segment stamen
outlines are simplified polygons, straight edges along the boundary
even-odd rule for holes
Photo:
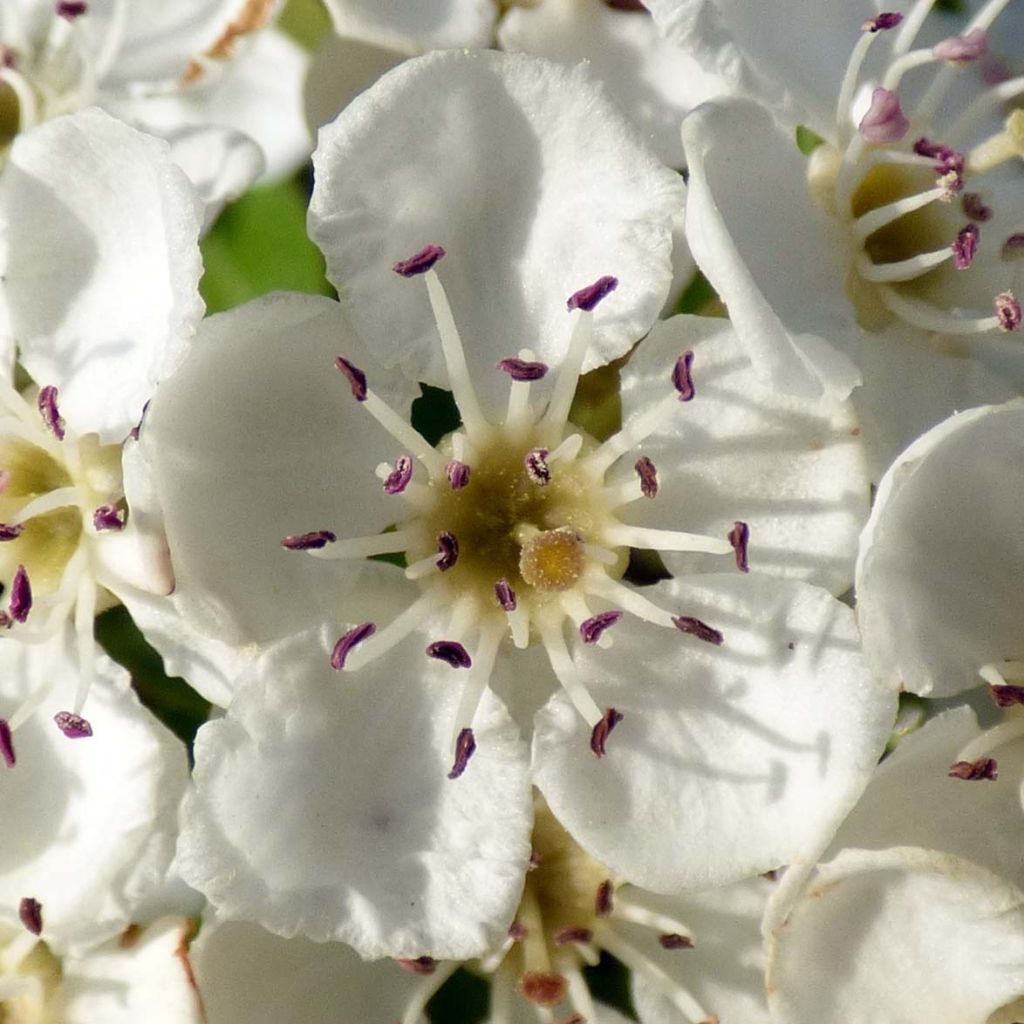
[[[640,479],[640,487],[642,495],[647,498],[652,498],[656,497],[658,490],[657,470],[652,460],[646,456],[641,456],[635,464],[634,468]]]
[[[344,539],[302,549],[313,557],[329,560],[355,559],[406,551],[420,538],[420,532],[414,529],[389,531],[362,537]]]
[[[460,490],[466,487],[470,481],[471,471],[470,466],[463,462],[456,460],[451,460],[445,466],[445,474],[452,490]]]
[[[950,766],[948,773],[949,777],[967,781],[985,780],[996,781],[998,777],[998,766],[995,759],[985,757],[972,762],[966,761],[959,761]]]
[[[0,756],[8,768],[13,768],[16,763],[16,754],[13,742],[12,730],[9,722],[5,719],[0,719]]]
[[[552,936],[554,944],[558,946],[581,943],[589,943],[593,941],[593,931],[583,926],[569,926],[556,931]]]
[[[549,371],[547,364],[539,361],[528,361],[521,358],[509,358],[503,359],[497,364],[497,368],[508,374],[515,382],[531,382],[543,379]]]
[[[331,530],[318,530],[302,534],[286,536],[281,542],[282,547],[289,550],[305,551],[322,549],[329,543],[334,544],[337,538]]]
[[[595,756],[600,759],[604,757],[606,752],[605,745],[609,735],[615,727],[623,718],[623,714],[611,707],[607,707],[604,712],[602,718],[593,727],[590,740],[590,747]]]
[[[410,973],[423,976],[434,974],[437,968],[438,962],[430,956],[421,956],[416,958],[399,958],[395,960],[395,963],[404,970]]]
[[[590,313],[609,294],[618,287],[618,279],[613,276],[606,275],[600,278],[592,284],[581,289],[571,295],[567,301],[567,309],[571,311],[579,309]]]
[[[645,907],[620,896],[614,911],[615,918],[637,924],[662,933],[659,939],[664,948],[692,948],[694,944],[692,929],[682,922],[668,915]],[[682,943],[674,944],[675,940],[682,940]]]
[[[347,379],[351,387],[353,396],[360,402],[365,402],[367,395],[367,379],[365,373],[344,357],[338,356],[335,360],[335,366]]]
[[[1021,327],[1022,317],[1021,304],[1012,293],[1007,291],[996,296],[995,303],[999,329],[1006,332],[1018,331]]]
[[[577,433],[573,433],[566,437],[547,457],[548,465],[562,461],[570,462],[576,458],[582,448],[583,443],[583,439],[581,435]]]
[[[900,293],[897,289],[887,286],[879,286],[879,295],[886,307],[902,320],[926,330],[954,334],[978,334],[1000,329],[1001,323],[998,315],[976,318],[961,317],[945,313],[930,304]],[[996,300],[998,312],[998,296]]]
[[[862,252],[856,259],[857,273],[862,279],[876,283],[900,283],[916,279],[938,266],[954,258],[955,250],[952,246],[927,253],[919,254],[904,260],[878,264],[874,263]]]
[[[964,155],[947,144],[931,142],[927,137],[922,137],[915,141],[913,148],[914,153],[937,161],[934,167],[937,174],[945,174],[952,171],[962,174],[964,170],[966,159]]]
[[[672,380],[680,401],[685,402],[691,401],[695,396],[695,390],[691,371],[694,355],[693,351],[687,351],[679,356],[674,366],[672,374]]]
[[[93,730],[91,724],[81,716],[72,712],[62,711],[54,715],[54,722],[63,734],[70,739],[86,738],[93,736]]]
[[[82,0],[57,0],[55,11],[57,15],[69,21],[73,21],[88,12],[88,4]]]
[[[863,242],[878,230],[908,214],[937,201],[948,201],[952,198],[949,182],[942,182],[936,187],[876,208],[856,218],[852,224],[852,230],[855,237],[859,242]]]
[[[950,37],[939,42],[933,47],[932,52],[936,59],[958,63],[968,63],[979,59],[987,53],[987,37],[985,31],[980,28],[976,28],[961,36]]]
[[[424,1018],[424,1012],[427,1004],[433,996],[456,970],[459,966],[459,961],[450,961],[439,964],[434,961],[435,967],[430,971],[417,971],[410,967],[405,968],[415,973],[424,975],[416,989],[411,995],[399,1024],[416,1024]],[[396,961],[401,966],[412,963],[421,963],[425,966],[430,958],[422,957],[412,961]]]
[[[1014,716],[1000,724],[983,732],[960,750],[957,756],[959,762],[974,763],[988,758],[990,754],[1004,744],[1009,744],[1024,735],[1024,716]]]
[[[534,483],[539,486],[545,486],[551,482],[551,472],[547,460],[549,453],[548,449],[539,447],[529,450],[524,459],[524,465],[527,476]]]
[[[957,270],[963,270],[970,267],[976,254],[980,232],[976,224],[970,223],[961,229],[952,245],[954,265]]]
[[[45,515],[58,509],[78,506],[79,492],[74,486],[56,488],[45,492],[25,504],[17,513],[18,522],[24,523],[34,518]]]
[[[607,879],[599,885],[595,895],[595,914],[600,918],[606,918],[612,915],[614,908],[614,883],[609,879]]]
[[[1002,708],[1024,705],[1024,686],[1004,683],[1000,685],[990,685],[989,690],[990,694],[998,706]]]
[[[587,690],[570,656],[565,643],[560,622],[556,623],[542,618],[538,623],[541,634],[541,638],[553,670],[561,685],[577,710],[587,723],[593,729],[604,721],[605,714],[599,708]],[[609,724],[608,731],[613,727]]]
[[[749,528],[745,522],[739,521],[734,521],[733,529],[728,533],[727,538],[735,551],[736,565],[739,570],[745,573],[749,572],[748,554]]]
[[[444,662],[454,669],[469,669],[472,665],[472,660],[468,652],[462,644],[456,641],[448,640],[439,640],[428,645],[426,649],[427,656]]]
[[[962,208],[966,216],[974,221],[983,223],[991,219],[993,213],[992,208],[985,204],[980,194],[975,192],[964,192],[961,199]]]
[[[78,679],[72,714],[72,718],[79,718],[83,709],[95,677],[95,661],[97,646],[94,634],[94,626],[98,588],[88,572],[81,571],[80,565],[74,607],[74,622],[78,660]],[[68,724],[73,726],[77,724],[68,719]],[[91,735],[91,727],[84,723],[88,728]],[[62,721],[56,720],[59,727]],[[80,549],[84,557],[84,549]]]
[[[620,456],[633,449],[660,427],[663,421],[678,414],[678,405],[679,395],[673,392],[650,407],[632,417],[619,432],[606,440],[585,458],[584,464],[591,474],[599,475],[605,472]]]
[[[689,616],[677,616],[672,619],[674,626],[685,634],[694,636],[698,639],[716,646],[720,646],[724,640],[723,634],[699,619]]]
[[[997,133],[974,147],[967,156],[967,167],[970,172],[980,174],[990,170],[1015,157],[1024,157],[1024,109],[1017,109],[1006,119],[1004,131]]]
[[[459,545],[455,536],[447,531],[443,531],[437,538],[439,557],[436,562],[438,570],[442,572],[448,571],[456,564],[459,554]]]
[[[517,596],[506,578],[501,578],[494,584],[494,591],[497,602],[506,612],[511,612],[516,610],[517,604]]]
[[[899,24],[902,19],[902,15],[890,13],[882,13],[864,22],[861,27],[863,33],[852,50],[838,95],[836,110],[836,123],[839,128],[841,142],[845,142],[848,137],[849,125],[848,113],[851,107],[860,71],[864,60],[878,33],[892,28]]]
[[[446,777],[450,780],[455,780],[463,774],[470,758],[477,748],[472,728],[467,727],[460,730],[456,746],[456,755],[452,768]]]
[[[893,91],[880,86],[874,89],[870,107],[858,126],[861,137],[870,144],[887,145],[898,141],[904,137],[909,130],[910,122],[903,113],[898,95]]]
[[[596,645],[604,633],[621,619],[623,614],[620,610],[609,610],[588,618],[580,624],[579,630],[583,643],[589,645]]]
[[[42,906],[37,900],[31,897],[25,897],[20,900],[19,907],[19,919],[29,933],[38,937],[43,929]]]
[[[475,738],[472,732],[472,727],[481,698],[490,680],[505,629],[500,619],[488,619],[481,631],[480,640],[472,660],[471,670],[464,684],[454,719],[455,738],[453,744],[457,766],[464,746],[472,740],[472,749],[464,756],[468,759],[475,748]],[[452,779],[458,776],[448,775]]]
[[[727,554],[733,552],[733,545],[728,541],[706,535],[641,527],[618,523],[605,527],[601,532],[601,540],[605,543],[614,546],[627,546],[668,551],[699,552],[714,554]]]
[[[33,597],[29,578],[24,566],[19,564],[11,585],[9,605],[8,611],[11,617],[18,623],[24,623],[27,619],[32,607]]]
[[[429,244],[409,258],[396,262],[392,269],[399,275],[407,278],[426,273],[442,258],[446,255],[444,248],[434,244]]]
[[[505,423],[510,432],[521,431],[532,419],[529,399],[530,393],[530,381],[542,378],[548,371],[546,364],[536,361],[534,353],[528,349],[524,349],[519,352],[518,358],[502,360],[497,367],[511,374],[512,380],[510,387]]]
[[[24,530],[24,526],[20,523],[7,524],[0,524],[0,542],[4,542],[13,540],[19,537]]]
[[[1024,91],[1024,75],[997,84],[981,92],[945,131],[946,137],[955,143],[977,125],[983,123],[993,110],[1014,99]]]
[[[384,491],[390,495],[400,494],[406,489],[412,479],[413,471],[413,459],[406,455],[402,455],[396,460],[394,468],[383,482]]]
[[[676,933],[667,933],[659,936],[659,943],[664,949],[669,950],[690,949],[694,948],[694,943],[689,937]]]
[[[880,31],[886,31],[896,27],[903,21],[903,14],[895,12],[884,12],[868,19],[862,24],[861,28],[863,32],[876,33]]]
[[[542,431],[560,436],[567,422],[569,410],[576,390],[584,359],[592,341],[593,331],[592,316],[581,309],[572,314],[575,318],[566,354],[562,362],[550,396],[548,407],[540,423]]]
[[[340,637],[335,644],[330,657],[330,663],[333,669],[339,671],[343,669],[349,653],[354,647],[374,634],[377,628],[373,622],[366,622],[354,627]]]
[[[124,511],[115,504],[104,504],[93,511],[93,525],[96,532],[109,531],[119,531],[125,528]]]
[[[624,585],[601,572],[586,576],[582,582],[586,593],[601,597],[619,606],[637,617],[656,625],[671,628],[675,625],[672,615],[659,607],[635,590]]]

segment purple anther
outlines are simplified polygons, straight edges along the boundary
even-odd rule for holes
[[[998,765],[995,759],[983,757],[972,762],[964,761],[959,761],[950,766],[948,773],[948,777],[968,781],[984,780],[996,781],[998,777]]]
[[[1014,233],[1009,236],[1003,244],[1001,248],[1001,257],[1004,259],[1016,259],[1024,256],[1024,233]]]
[[[937,174],[944,175],[954,172],[958,175],[962,175],[965,164],[965,155],[946,144],[931,141],[925,137],[920,137],[912,146],[914,153],[936,161],[934,169]],[[960,192],[959,187],[955,191]]]
[[[600,278],[592,284],[579,290],[571,295],[567,301],[567,309],[571,311],[577,309],[591,311],[609,294],[617,288],[619,279],[607,275]]]
[[[1024,686],[1005,684],[1003,685],[994,685],[989,687],[990,694],[998,706],[1003,708],[1013,706],[1024,705]]]
[[[449,570],[456,564],[459,554],[459,545],[456,537],[448,531],[443,531],[437,538],[439,557],[436,563],[439,571],[444,572]]]
[[[456,641],[440,640],[431,643],[426,649],[426,654],[430,657],[444,662],[454,669],[469,669],[472,665],[472,659],[463,645]]]
[[[25,897],[20,900],[18,913],[22,924],[32,935],[39,936],[43,929],[42,906],[35,898]]]
[[[992,208],[985,204],[980,194],[975,192],[963,192],[961,199],[962,209],[966,216],[973,221],[983,223],[991,219],[993,212]]]
[[[951,246],[954,265],[957,270],[968,269],[973,262],[977,249],[980,233],[976,224],[970,223],[961,229]]]
[[[692,949],[694,945],[693,941],[687,936],[677,933],[667,933],[659,936],[659,943],[665,950],[671,950]]]
[[[640,479],[641,492],[644,497],[653,499],[657,495],[658,485],[657,470],[652,460],[646,456],[641,456],[635,464],[634,468]]]
[[[592,930],[582,926],[569,926],[560,929],[553,934],[553,941],[556,946],[560,946],[572,944],[588,944],[592,942],[594,936]]]
[[[631,12],[648,13],[647,7],[639,0],[604,0],[606,6],[616,10]]]
[[[614,885],[610,879],[606,879],[598,886],[595,896],[595,913],[598,918],[606,918],[612,915],[614,904],[613,900],[614,892]]]
[[[58,406],[58,390],[55,386],[47,385],[40,389],[37,398],[37,405],[45,424],[59,441],[65,440],[65,422],[60,414]]]
[[[724,639],[723,634],[699,619],[689,616],[678,616],[671,619],[676,628],[685,634],[694,636],[698,639],[717,646],[722,644]]]
[[[58,0],[55,6],[55,11],[57,15],[66,19],[72,21],[87,13],[88,9],[88,4],[82,0]]]
[[[450,780],[455,780],[463,774],[468,764],[470,758],[476,750],[475,736],[471,728],[467,727],[462,729],[457,737],[455,759],[452,767],[446,778]]]
[[[8,768],[13,768],[16,763],[16,756],[11,728],[7,719],[0,719],[0,756]]]
[[[411,973],[419,975],[429,975],[435,972],[437,965],[437,961],[428,956],[421,956],[416,958],[400,958],[395,960],[398,966]]]
[[[987,38],[984,30],[979,27],[962,36],[950,37],[939,42],[932,49],[933,56],[938,60],[960,63],[966,63],[976,61],[985,55],[987,51]]]
[[[958,171],[952,169],[939,175],[936,180],[936,187],[939,187],[944,191],[940,201],[945,202],[951,202],[957,195],[961,193],[964,187],[964,176]]]
[[[395,273],[407,278],[419,275],[428,271],[446,254],[443,247],[433,244],[429,244],[412,256],[395,263],[393,269]]]
[[[97,508],[93,514],[93,526],[96,531],[118,531],[124,529],[125,525],[124,511],[115,504],[106,504]]]
[[[332,531],[324,529],[296,535],[288,535],[281,542],[281,546],[289,550],[303,551],[323,549],[327,544],[336,542],[336,536]]]
[[[727,535],[727,539],[732,546],[735,554],[736,566],[743,573],[749,572],[748,554],[749,528],[744,521],[734,521],[733,529]]]
[[[580,635],[584,644],[591,645],[596,644],[604,633],[622,618],[623,613],[618,610],[609,610],[593,616],[582,622],[579,627]]]
[[[11,586],[8,610],[12,619],[19,623],[24,623],[27,619],[32,607],[32,590],[28,575],[23,565],[19,565],[15,573]]]
[[[396,461],[393,469],[384,481],[383,486],[386,493],[392,495],[401,493],[406,489],[412,478],[413,472],[413,459],[406,455],[401,455]]]
[[[862,24],[861,28],[863,32],[867,32],[876,33],[880,31],[886,31],[896,27],[902,22],[904,16],[900,13],[894,12],[884,12],[868,19]]]
[[[551,473],[550,468],[546,460],[549,453],[548,449],[539,447],[529,450],[524,459],[524,466],[528,477],[531,481],[539,486],[546,486],[551,481]]]
[[[508,932],[508,937],[514,942],[519,942],[526,938],[528,932],[527,928],[518,921],[514,921],[509,927]]]
[[[899,98],[896,92],[880,86],[874,89],[869,109],[859,124],[859,132],[866,142],[878,145],[884,145],[896,142],[903,138],[909,129],[910,123],[902,111]]]
[[[672,373],[672,382],[679,396],[679,401],[687,402],[693,399],[695,395],[695,389],[692,377],[692,366],[695,354],[691,351],[686,351],[677,358]]]
[[[72,712],[63,711],[53,715],[53,720],[64,736],[70,739],[87,738],[93,736],[93,729],[90,723],[83,717]]]
[[[12,524],[0,523],[0,542],[4,542],[13,540],[19,537],[22,533],[25,525],[17,523]]]
[[[494,591],[497,602],[506,612],[512,612],[516,610],[517,604],[517,596],[506,578],[501,578],[494,584]]]
[[[606,708],[602,717],[593,728],[590,740],[590,748],[597,758],[603,758],[606,752],[605,747],[608,737],[617,724],[623,719],[623,714],[611,707]]]
[[[1020,331],[1022,319],[1022,311],[1020,303],[1010,291],[998,294],[995,298],[996,313],[1000,329],[1007,332]]]
[[[367,382],[365,373],[344,357],[338,356],[335,361],[335,366],[347,379],[351,387],[353,396],[360,402],[365,401],[367,396]]]
[[[549,371],[548,365],[539,361],[528,361],[512,357],[503,359],[497,364],[497,368],[508,374],[515,381],[521,381],[530,382],[542,379]]]
[[[354,627],[340,637],[333,647],[330,659],[330,663],[333,669],[339,671],[343,669],[348,655],[354,647],[366,640],[376,632],[376,625],[371,622],[366,622]]]
[[[467,486],[470,481],[471,471],[469,465],[457,460],[452,460],[445,465],[445,473],[452,490],[460,490]]]

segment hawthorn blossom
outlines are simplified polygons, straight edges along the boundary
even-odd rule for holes
[[[1020,381],[1020,279],[1016,240],[1021,214],[1019,113],[1006,106],[1021,91],[1020,77],[993,84],[981,65],[986,41],[1019,38],[1019,20],[1004,0],[984,4],[966,24],[957,24],[922,0],[908,16],[830,3],[790,18],[721,0],[721,19],[695,20],[694,5],[674,0],[655,0],[651,7],[664,30],[685,49],[738,74],[737,91],[762,98],[719,100],[700,107],[683,122],[683,141],[691,174],[686,233],[695,258],[727,304],[731,318],[762,370],[780,386],[808,396],[850,386],[842,366],[822,362],[821,344],[835,345],[859,367],[865,386],[854,396],[879,467],[915,435],[960,406],[1010,397],[1011,391],[993,373]],[[824,141],[807,158],[793,145],[792,120],[776,121],[797,105]],[[799,24],[802,40],[797,61],[777,30]],[[713,39],[707,30],[713,20],[720,29]],[[837,58],[842,37],[848,56]],[[835,65],[847,68],[837,81]]]

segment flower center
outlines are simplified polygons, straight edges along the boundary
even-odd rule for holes
[[[908,16],[884,13],[869,19],[853,52],[840,93],[836,115],[836,145],[823,144],[812,154],[808,171],[810,192],[817,203],[848,226],[851,242],[851,266],[847,289],[861,326],[876,331],[895,318],[925,330],[957,335],[1021,329],[1019,253],[1019,225],[1006,220],[995,197],[1001,172],[1024,155],[1024,111],[1014,110],[1000,127],[994,115],[1002,105],[1024,91],[1024,77],[987,84],[976,66],[987,54],[988,32],[1010,0],[989,0],[960,35],[926,49],[910,49],[933,3],[919,0]],[[897,29],[866,110],[859,95],[861,65],[878,38]],[[976,93],[948,123],[941,123],[947,96],[959,77]],[[918,77],[917,68],[931,72],[931,82],[923,81],[914,108],[905,114],[898,91],[905,76]]]

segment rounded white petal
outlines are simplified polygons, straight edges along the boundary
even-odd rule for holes
[[[967,781],[948,777],[949,767],[961,759],[961,751],[983,734],[971,709],[964,707],[946,711],[900,741],[895,750],[881,762],[865,792],[836,835],[832,848],[835,852],[845,847],[877,849],[908,844],[964,857],[1020,886],[1024,881],[1024,859],[1021,855],[1019,837],[1023,822],[1019,790],[1024,776],[1024,739],[1001,745],[989,752],[998,762],[999,779]]]
[[[421,979],[390,961],[365,962],[347,946],[337,943],[316,943],[301,937],[282,939],[253,924],[242,922],[205,923],[190,953],[209,1024],[251,1024],[255,1022],[286,1021],[290,1024],[337,1024],[342,1021],[388,1024],[401,1019],[411,996]]]
[[[173,370],[204,309],[197,288],[202,269],[198,247],[199,205],[183,174],[173,163],[165,146],[93,108],[43,125],[18,137],[0,183],[0,216],[6,223],[7,264],[5,286],[11,329],[20,346],[22,364],[39,384],[59,387],[61,412],[76,433],[97,432],[106,443],[120,441],[137,422],[156,383]]]
[[[191,973],[186,945],[192,923],[182,919],[166,918],[138,932],[129,932],[120,938],[82,955],[65,957],[62,962],[61,1005],[60,1021],[64,1024],[137,1024],[142,1020],[150,1024],[206,1024],[207,1019]]]
[[[587,724],[560,693],[539,714],[533,742],[536,781],[559,821],[592,856],[629,881],[660,892],[724,883],[787,864],[822,848],[867,783],[892,725],[896,692],[875,682],[862,661],[852,613],[822,590],[800,583],[737,575],[674,580],[643,592],[673,614],[693,616],[724,633],[721,647],[630,619],[615,627],[612,649],[578,648],[575,662],[598,706],[615,708],[625,716],[608,738],[605,758],[591,754]]]
[[[140,474],[126,478],[128,502],[155,535],[165,534],[175,578],[173,606],[191,628],[235,648],[276,639],[331,615],[355,562],[325,560],[281,547],[283,537],[323,529],[333,530],[339,538],[375,534],[405,513],[400,501],[385,494],[373,470],[380,461],[393,461],[402,451],[354,399],[349,385],[333,364],[342,352],[370,373],[370,385],[407,410],[413,388],[374,373],[335,302],[322,298],[279,293],[205,320],[190,358],[153,398],[139,437]]]
[[[993,1012],[1024,995],[1024,894],[1014,886],[965,860],[917,848],[899,848],[880,852],[848,851],[821,868],[786,922],[775,932],[769,972],[769,1000],[774,1016],[791,1024],[819,1024],[824,1020],[856,1024],[984,1024]]]
[[[255,920],[277,934],[350,942],[362,956],[468,958],[499,944],[516,910],[528,858],[532,809],[525,748],[502,705],[486,695],[474,721],[477,748],[461,778],[450,780],[454,716],[460,692],[456,671],[425,656],[427,635],[422,632],[355,674],[341,676],[331,668],[328,655],[340,629],[328,626],[318,634],[302,634],[269,651],[257,662],[224,719],[203,726],[196,741],[195,791],[186,799],[178,862],[184,880],[204,892],[224,918]]]
[[[860,432],[849,403],[810,403],[774,390],[762,384],[728,320],[682,316],[657,324],[622,372],[622,412],[624,424],[671,390],[671,370],[683,351],[693,351],[692,373],[696,394],[642,444],[642,451],[658,468],[659,491],[654,499],[638,499],[622,512],[627,521],[725,538],[738,520],[748,524],[750,571],[815,582],[838,594],[850,588],[858,535],[867,517],[870,486]],[[728,569],[731,557],[666,553],[662,556],[673,574]],[[631,464],[620,471],[634,473]]]
[[[97,682],[93,685],[84,712],[94,731],[91,737],[69,740],[52,721],[53,714],[70,709],[78,666],[54,644],[26,646],[10,639],[0,644],[0,680],[6,718],[29,693],[60,680],[63,684],[44,701],[40,709],[13,734],[17,765],[4,771],[1,799],[6,840],[0,853],[0,916],[16,924],[20,899],[31,896],[42,905],[43,938],[55,947],[94,942],[116,934],[131,921],[134,908],[163,883],[173,851],[178,805],[188,779],[185,747],[144,709],[127,685],[127,673],[97,653]]]
[[[497,6],[493,0],[416,0],[415,4],[404,0],[324,0],[338,34],[411,53],[427,49],[482,46],[489,45],[497,15]]]
[[[766,109],[746,100],[717,100],[701,105],[683,121],[682,136],[690,173],[685,231],[695,260],[720,295],[761,379],[779,389],[813,401],[822,396],[843,399],[860,380],[854,365],[831,346],[859,330],[844,292],[847,243],[843,228],[813,205],[806,182],[806,158],[799,152],[792,134],[775,125]]]
[[[900,681],[911,692],[937,696],[951,695],[979,684],[978,669],[987,664],[1020,657],[1020,630],[1024,607],[1019,568],[1024,555],[1024,522],[1019,513],[1024,496],[1024,402],[1017,401],[1001,406],[976,409],[951,417],[912,444],[882,478],[871,517],[863,533],[857,571],[858,616],[868,661],[879,675]]]
[[[519,54],[448,51],[408,61],[356,98],[322,134],[314,159],[316,181],[310,214],[310,233],[327,255],[328,275],[344,297],[356,328],[386,366],[400,366],[408,377],[448,386],[424,282],[397,277],[391,265],[434,243],[448,250],[437,271],[449,297],[476,388],[493,401],[505,401],[507,382],[494,363],[529,346],[548,364],[559,363],[570,337],[569,296],[607,274],[619,278],[619,287],[594,312],[595,340],[584,367],[590,369],[624,353],[655,319],[670,286],[673,219],[682,207],[684,190],[680,176],[658,164],[581,65],[571,69]]]
[[[632,121],[663,162],[672,167],[683,167],[684,161],[679,132],[681,118],[696,105],[721,93],[725,85],[719,77],[704,71],[696,61],[660,35],[653,20],[644,12],[616,10],[601,0],[546,0],[533,6],[513,6],[499,25],[498,40],[504,50],[525,52],[571,65],[583,60],[589,61],[594,75],[604,82],[612,98]]]

